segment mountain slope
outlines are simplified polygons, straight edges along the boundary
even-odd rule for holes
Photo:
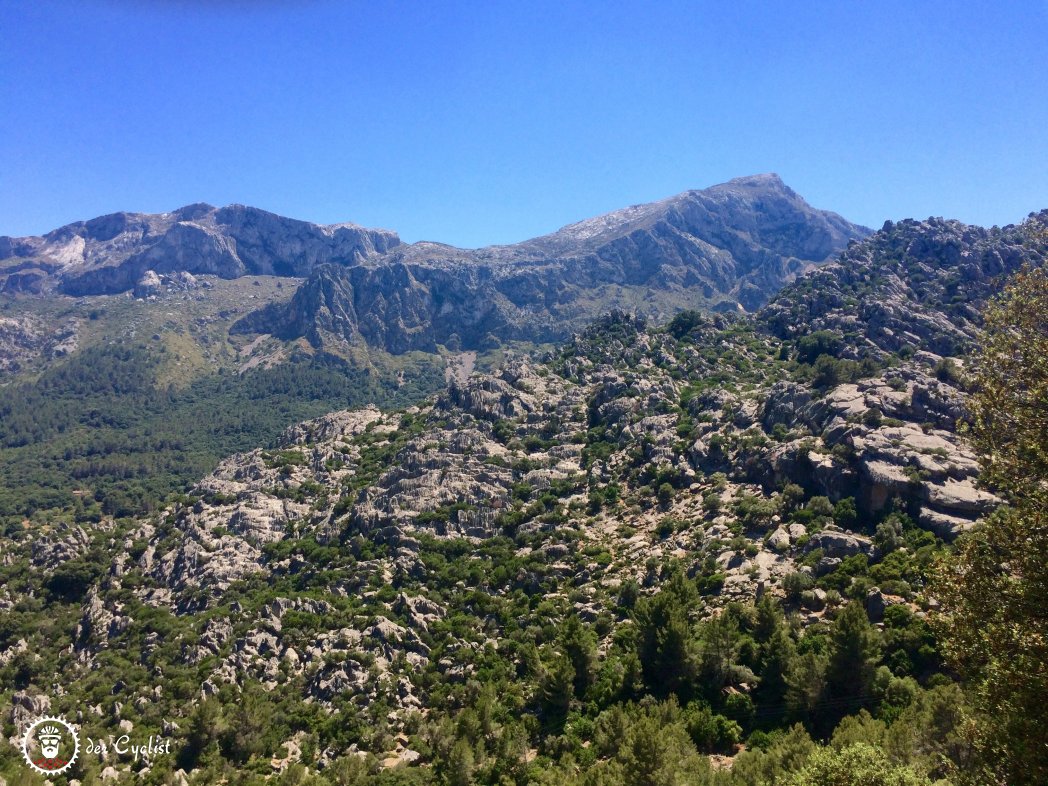
[[[1007,275],[1025,264],[1042,265],[1048,257],[1047,210],[1018,227],[987,230],[939,220],[892,224],[844,253],[850,263],[824,266],[786,288],[753,318],[684,312],[663,328],[648,327],[643,319],[618,313],[596,321],[539,366],[521,358],[492,375],[451,382],[444,394],[402,415],[368,411],[335,414],[290,430],[278,450],[233,457],[195,490],[205,503],[183,511],[179,535],[152,575],[173,593],[202,588],[223,590],[238,577],[267,568],[262,545],[285,539],[294,521],[325,543],[361,536],[394,545],[422,534],[477,538],[540,533],[568,525],[603,532],[605,507],[655,527],[654,496],[664,494],[662,513],[688,522],[698,515],[733,528],[738,523],[707,498],[713,490],[724,498],[723,472],[735,502],[750,494],[774,500],[785,483],[799,485],[806,494],[854,502],[853,531],[817,537],[832,559],[819,570],[835,570],[833,550],[878,554],[861,533],[892,512],[906,512],[914,525],[951,540],[997,503],[976,485],[978,463],[956,428],[964,417],[963,355],[979,334],[979,309]],[[771,588],[795,565],[784,559],[800,535],[786,527],[756,571]],[[753,592],[752,563],[724,567],[735,598]],[[231,556],[212,565],[191,556],[205,546]],[[770,512],[750,522],[764,536],[777,528]],[[891,329],[861,314],[892,312]],[[958,356],[952,363],[924,347],[953,350]],[[809,302],[821,294],[839,305],[828,309]],[[215,525],[226,528],[222,541],[210,537]],[[191,601],[175,595],[176,608]],[[562,501],[542,495],[553,489]]]
[[[164,214],[117,213],[61,227],[42,237],[0,238],[0,292],[42,292],[53,290],[76,296],[118,293],[132,289],[149,270],[159,274],[212,274],[224,279],[247,275],[305,276],[316,266],[324,263],[355,264],[367,257],[387,251],[400,243],[396,233],[344,224],[323,226],[281,217],[255,208],[236,205],[218,209],[205,204],[195,204]]]
[[[691,191],[651,204],[635,206],[565,227],[552,234],[514,245],[465,250],[428,242],[399,246],[381,258],[353,266],[317,268],[287,307],[272,307],[240,322],[241,332],[271,333],[286,338],[306,337],[317,346],[330,342],[364,343],[398,353],[412,349],[432,351],[439,345],[483,350],[503,341],[549,342],[563,339],[603,311],[620,307],[657,317],[668,317],[681,308],[701,306],[755,309],[802,271],[826,261],[868,231],[832,213],[815,210],[773,174],[738,179],[701,191]]]
[[[661,327],[622,312],[603,317],[541,362],[513,358],[496,373],[453,380],[442,394],[398,413],[356,408],[290,427],[273,447],[234,455],[162,511],[139,519],[15,521],[0,534],[0,692],[11,697],[13,726],[42,711],[81,714],[85,733],[101,739],[128,729],[171,736],[179,756],[149,762],[150,778],[212,784],[237,767],[316,777],[317,783],[338,783],[369,766],[375,782],[448,783],[462,773],[482,783],[576,782],[581,762],[610,785],[644,782],[633,751],[654,750],[662,764],[709,772],[708,753],[720,754],[718,775],[693,782],[747,785],[758,770],[777,780],[784,755],[800,760],[844,718],[841,734],[893,735],[893,755],[938,781],[966,764],[958,724],[961,690],[943,670],[929,618],[938,604],[925,582],[944,545],[999,502],[976,483],[979,464],[957,422],[965,417],[964,357],[943,358],[920,345],[922,324],[979,338],[978,307],[1010,270],[1047,259],[1048,212],[1017,227],[984,231],[949,222],[900,222],[849,249],[851,264],[822,267],[786,288],[755,316],[683,312]],[[889,307],[891,326],[858,317]],[[14,739],[0,750],[0,770],[16,758]],[[99,774],[105,762],[88,760],[84,780]]]
[[[937,218],[886,223],[882,229],[863,242],[849,247],[837,260],[811,273],[781,291],[759,315],[761,322],[777,336],[790,338],[822,330],[831,330],[843,337],[854,337],[852,356],[898,352],[907,347],[949,355],[965,352],[978,336],[983,305],[999,288],[1003,279],[1025,264],[1043,265],[1048,256],[1048,210],[1043,210],[1017,226],[985,228]]]

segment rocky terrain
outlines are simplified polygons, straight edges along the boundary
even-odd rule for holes
[[[45,356],[51,359],[65,357],[77,348],[77,326],[75,321],[68,321],[60,325],[48,325],[31,316],[8,317],[0,315],[0,375],[15,374],[22,370],[25,365]]]
[[[850,242],[869,232],[827,211],[815,210],[773,174],[738,179],[700,191],[689,191],[659,202],[635,206],[565,227],[552,234],[514,245],[465,250],[429,242],[399,246],[373,264],[318,267],[286,307],[275,306],[240,322],[240,331],[307,338],[316,346],[340,342],[363,343],[396,352],[448,348],[485,349],[507,341],[558,342],[609,308],[624,308],[656,318],[667,318],[681,308],[704,305],[721,310],[754,310],[801,272],[829,260]]]
[[[394,232],[361,228],[350,223],[322,226],[279,216],[239,204],[217,209],[204,203],[161,214],[117,213],[61,227],[42,237],[0,237],[0,293],[45,293],[55,291],[74,296],[120,293],[138,287],[149,289],[160,275],[208,274],[228,279],[246,275],[304,276],[323,263],[354,264],[395,247],[401,242]]]
[[[681,733],[740,783],[784,741],[766,730],[787,718],[825,736],[847,711],[872,710],[859,724],[899,724],[898,749],[937,778],[947,756],[927,703],[957,704],[926,620],[938,604],[926,581],[937,554],[1000,502],[978,484],[979,461],[965,440],[966,354],[980,333],[980,311],[1008,273],[1046,260],[1048,211],[1017,227],[983,230],[938,220],[895,223],[788,286],[755,314],[682,312],[663,325],[623,311],[603,316],[541,360],[510,355],[496,372],[450,375],[444,392],[404,410],[343,410],[290,427],[276,444],[232,456],[153,516],[6,530],[0,552],[0,677],[14,707],[5,734],[46,700],[96,730],[164,730],[184,745],[178,761],[137,766],[139,778],[216,778],[223,761],[252,762],[259,777],[290,777],[300,765],[339,782],[352,760],[374,776],[449,783],[462,768],[481,782],[539,782],[545,767],[633,767],[617,750],[646,721]],[[856,637],[871,640],[866,692],[848,693],[856,675],[834,676],[833,663]],[[574,240],[598,238],[607,221],[573,228]]]
[[[1031,235],[1048,222],[1048,211],[1041,211],[1022,226],[988,229],[939,218],[925,221],[906,220],[895,224],[890,222],[863,243],[852,245],[836,261],[810,274],[762,312],[760,318],[771,331],[784,339],[828,329],[842,336],[863,336],[850,350],[853,356],[921,349],[952,356],[967,351],[978,336],[981,309],[1005,277],[1017,271],[1023,264],[1040,265],[1045,261],[1044,239],[1031,243]]]
[[[42,237],[0,238],[0,292],[9,295],[99,295],[129,292],[143,299],[167,289],[192,287],[196,276],[229,279],[246,276],[308,277],[290,303],[274,303],[237,323],[237,332],[274,335],[287,340],[306,337],[313,345],[346,354],[345,345],[369,347],[391,352],[490,349],[508,342],[562,341],[601,313],[619,306],[660,319],[701,304],[726,310],[754,309],[807,268],[829,261],[850,242],[869,233],[830,212],[813,209],[774,174],[744,178],[576,223],[549,235],[513,245],[466,250],[430,242],[403,245],[395,233],[344,224],[320,226],[237,205],[219,209],[206,205],[192,205],[160,215],[119,213],[65,226]]]
[[[777,382],[769,388],[756,382],[741,390],[715,388],[696,393],[694,381],[711,372],[690,341],[679,342],[623,315],[598,324],[551,367],[522,360],[494,376],[475,375],[423,407],[386,415],[373,409],[339,413],[290,429],[276,448],[230,458],[193,490],[198,501],[171,511],[171,526],[141,531],[148,543],[138,565],[158,583],[143,598],[186,611],[203,598],[212,604],[239,578],[272,570],[264,546],[308,533],[323,543],[343,543],[356,536],[392,546],[397,556],[374,568],[379,574],[413,573],[417,536],[482,538],[543,532],[575,523],[584,539],[616,556],[601,578],[644,580],[637,554],[691,553],[697,570],[707,554],[724,565],[729,597],[755,595],[758,583],[772,591],[813,547],[826,552],[814,569],[827,573],[853,553],[879,554],[862,529],[888,508],[912,512],[916,522],[949,541],[995,505],[994,497],[976,488],[977,462],[955,432],[964,415],[962,391],[933,375],[943,358],[928,353],[861,382],[838,385],[819,397],[803,382]],[[775,499],[791,483],[834,504],[851,497],[859,513],[848,528],[785,526]],[[748,499],[771,501],[774,507],[742,529],[732,505]],[[723,539],[738,535],[763,544],[754,559],[735,559]],[[589,493],[615,485],[622,502],[595,512]],[[777,344],[757,353],[735,340],[733,349],[755,364],[772,364]],[[586,351],[588,340],[628,363],[625,368],[599,362]],[[622,543],[615,532],[624,513],[638,532]],[[668,519],[685,532],[668,540],[658,525]],[[662,482],[670,484],[669,498],[654,504]],[[684,378],[676,378],[665,367],[669,359]],[[623,334],[605,345],[605,334]]]

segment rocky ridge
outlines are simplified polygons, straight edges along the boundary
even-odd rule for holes
[[[245,275],[305,276],[322,263],[356,264],[401,243],[395,232],[367,229],[348,223],[323,226],[278,216],[259,209],[238,205],[219,208],[197,203],[163,214],[117,213],[64,226],[41,237],[0,237],[0,293],[43,293],[54,291],[76,296],[119,293],[130,290],[153,276],[191,274],[234,278]]]
[[[830,329],[842,336],[862,336],[848,348],[853,357],[922,349],[943,355],[957,355],[969,350],[979,331],[981,309],[1007,276],[1026,264],[1043,265],[1048,255],[1044,238],[1048,220],[1048,210],[1032,215],[1023,225],[988,229],[939,218],[890,222],[866,241],[849,246],[836,261],[810,273],[779,296],[761,312],[760,319],[767,328],[784,339]]]
[[[775,175],[759,175],[625,209],[574,224],[549,235],[513,245],[466,250],[429,242],[396,247],[376,263],[320,268],[304,283],[288,306],[274,306],[240,322],[240,331],[276,334],[286,339],[304,337],[317,346],[335,342],[364,343],[398,353],[413,350],[434,351],[437,347],[487,349],[506,341],[546,342],[563,340],[601,313],[618,306],[663,319],[679,309],[704,304],[712,308],[754,310],[804,270],[827,261],[867,231],[830,212],[813,209]]]

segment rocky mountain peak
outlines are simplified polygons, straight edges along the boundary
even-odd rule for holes
[[[215,212],[217,208],[207,203],[202,202],[190,204],[178,209],[173,214],[181,221],[190,221],[198,219],[208,214]]]
[[[760,173],[757,174],[733,178],[726,182],[711,187],[705,191],[751,190],[772,191],[783,192],[790,196],[796,196],[795,192],[789,188],[777,173]],[[687,193],[699,193],[694,190]]]
[[[385,256],[368,259],[366,270],[347,267],[316,271],[285,310],[273,309],[241,322],[242,331],[271,333],[288,338],[306,337],[315,344],[334,342],[375,345],[396,352],[455,344],[467,348],[485,348],[506,340],[559,341],[607,309],[621,307],[666,319],[681,308],[704,306],[729,311],[756,309],[801,272],[827,261],[868,231],[832,213],[813,208],[774,175],[759,175],[645,204],[636,205],[571,224],[547,235],[516,244],[469,250],[429,242],[397,247]]]

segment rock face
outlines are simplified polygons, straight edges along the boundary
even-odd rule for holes
[[[843,384],[814,400],[806,387],[792,383],[775,384],[761,405],[760,416],[765,426],[798,425],[822,438],[815,451],[808,439],[796,439],[773,448],[768,455],[769,483],[789,479],[836,500],[853,495],[866,515],[876,515],[894,500],[906,500],[925,526],[949,541],[998,503],[995,497],[976,488],[979,466],[976,457],[955,431],[957,423],[965,418],[962,392],[934,377],[930,368],[918,361],[856,384]]]
[[[47,324],[33,316],[26,315],[15,317],[0,316],[0,374],[13,373],[18,372],[27,364],[41,357],[62,357],[74,351],[78,345],[78,325],[76,320],[66,320],[57,324]]]
[[[273,333],[285,338],[307,337],[316,346],[332,340],[365,343],[398,353],[410,350],[435,350],[438,344],[480,350],[506,340],[558,341],[611,307],[629,305],[653,316],[669,316],[679,308],[704,304],[727,311],[754,310],[798,274],[835,256],[849,241],[864,237],[868,232],[832,213],[813,209],[774,174],[737,179],[702,191],[690,191],[659,202],[635,206],[567,226],[552,234],[515,245],[466,250],[430,242],[398,247],[382,258],[355,266],[327,266],[316,269],[289,305],[257,313],[240,322],[240,331]]]
[[[258,450],[228,458],[193,490],[203,498],[195,505],[178,509],[176,515],[180,536],[169,543],[157,538],[139,559],[139,567],[170,591],[181,592],[197,588],[217,593],[226,590],[231,583],[261,569],[264,545],[285,539],[288,523],[301,518],[313,527],[322,526],[331,509],[317,511],[297,491],[305,484],[336,484],[353,475],[352,452],[344,454],[340,449],[343,441],[358,435],[382,416],[375,408],[357,411],[336,413],[290,429],[281,441],[281,450],[275,453]],[[309,440],[317,440],[307,452],[301,447]],[[156,534],[148,530],[143,533],[152,538]]]
[[[322,226],[278,216],[255,208],[238,205],[218,209],[201,203],[163,214],[118,213],[61,227],[42,237],[0,237],[0,292],[37,293],[55,289],[72,296],[123,292],[151,282],[151,277],[187,273],[233,278],[244,275],[306,276],[321,263],[354,264],[400,244],[396,233],[344,224]]]

